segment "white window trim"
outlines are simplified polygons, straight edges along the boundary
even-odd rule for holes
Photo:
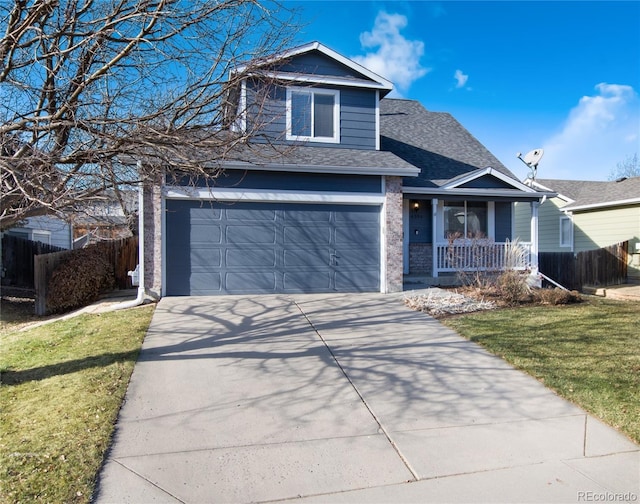
[[[287,87],[286,94],[286,139],[296,141],[308,141],[328,143],[340,143],[340,91],[333,89],[302,87]],[[291,134],[292,129],[291,98],[292,92],[303,93],[311,95],[316,93],[327,94],[332,94],[335,100],[333,113],[334,131],[333,137],[300,136]],[[313,133],[313,122],[314,118],[313,109],[314,100],[311,100],[312,109],[311,114],[311,130]]]
[[[573,249],[573,223],[572,219],[570,215],[562,215],[559,219],[559,246],[563,248],[568,248]],[[563,221],[565,220],[569,221],[570,225],[569,228],[569,232],[568,243],[563,241]]]

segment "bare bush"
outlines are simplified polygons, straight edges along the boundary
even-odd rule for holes
[[[54,270],[48,285],[46,305],[49,312],[54,313],[64,312],[87,305],[97,300],[102,292],[111,289],[115,286],[114,267],[109,258],[106,249],[99,244],[85,248],[71,251],[66,259]]]

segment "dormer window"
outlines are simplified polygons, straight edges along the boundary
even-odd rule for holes
[[[338,90],[311,88],[287,88],[287,140],[302,140],[333,143],[339,143],[340,139],[339,128],[339,117],[340,95]]]

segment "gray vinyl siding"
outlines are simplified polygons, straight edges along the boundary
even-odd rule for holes
[[[493,188],[501,188],[511,189],[514,187],[502,180],[492,176],[483,176],[483,177],[475,179],[467,183],[463,184],[458,187],[463,188],[480,188],[484,189]]]
[[[366,79],[366,76],[357,72],[353,69],[340,63],[326,55],[319,52],[311,52],[296,56],[284,64],[279,66],[276,70],[284,72],[298,73],[316,75],[323,75],[336,77],[349,78]]]
[[[376,148],[376,93],[372,90],[353,89],[343,88],[340,92],[340,144],[310,141],[303,142],[307,145],[335,148],[366,149],[372,150]],[[249,109],[253,116],[251,120],[260,127],[261,132],[272,141],[280,143],[293,143],[286,141],[286,88],[279,86],[272,89],[263,107],[257,105]],[[262,98],[258,97],[254,89],[248,86],[247,93],[247,103],[263,103]],[[326,89],[338,89],[327,85]],[[254,140],[259,141],[259,137]]]
[[[531,211],[529,202],[514,202],[514,220],[515,218],[513,236],[523,242],[530,242],[530,221]]]
[[[216,188],[271,190],[340,192],[367,193],[382,193],[382,180],[381,176],[347,175],[267,171],[256,171],[234,170],[228,169],[213,182]],[[202,180],[195,182],[198,187],[205,187],[208,182]],[[190,181],[185,179],[182,185],[190,185]]]
[[[72,229],[69,223],[54,217],[46,216],[38,216],[27,219],[23,227],[12,228],[9,232],[11,234],[21,235],[23,233],[28,233],[31,238],[34,231],[45,232],[49,237],[49,244],[55,246],[67,249],[72,249]]]

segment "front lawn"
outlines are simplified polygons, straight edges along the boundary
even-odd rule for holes
[[[584,303],[560,306],[535,306],[493,310],[443,318],[441,321],[467,338],[478,343],[514,366],[530,374],[558,393],[627,435],[640,444],[640,310],[637,303],[594,298],[590,298]]]
[[[84,315],[20,332],[18,322],[5,320],[0,334],[1,342],[0,363],[1,381],[0,408],[0,502],[89,502],[97,475],[143,339],[150,322],[154,306],[145,306],[137,308],[95,315]]]

